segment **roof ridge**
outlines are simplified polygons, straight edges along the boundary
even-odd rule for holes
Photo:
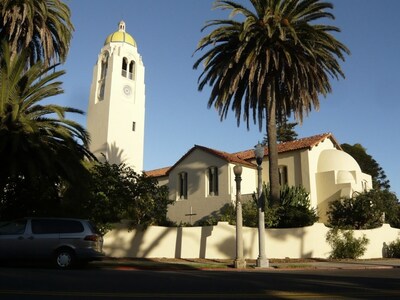
[[[164,175],[166,175],[185,158],[192,152],[196,149],[200,149],[209,153],[217,156],[225,160],[230,163],[236,163],[252,167],[256,165],[248,161],[255,158],[254,149],[250,149],[237,152],[231,153],[200,145],[195,144],[192,148],[187,151],[174,165],[145,172],[146,174],[154,172],[166,170]],[[282,153],[292,151],[309,148],[310,149],[316,146],[327,138],[330,138],[334,145],[339,149],[341,149],[340,144],[336,140],[331,132],[326,132],[328,133],[324,133],[298,139],[293,141],[283,142],[278,144],[278,153]],[[264,145],[264,155],[268,155],[268,147]]]

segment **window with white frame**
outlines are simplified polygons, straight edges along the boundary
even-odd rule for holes
[[[187,199],[187,183],[188,179],[187,172],[182,172],[178,174],[178,199]]]
[[[207,168],[208,187],[208,195],[211,196],[218,196],[218,168],[214,166]]]

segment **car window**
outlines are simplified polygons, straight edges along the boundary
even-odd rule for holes
[[[99,234],[100,236],[100,231],[98,229],[93,223],[89,222],[87,222],[87,224],[92,233]]]
[[[47,234],[70,233],[79,233],[84,231],[84,228],[80,221],[72,220],[67,220],[45,219],[38,219],[36,220],[32,220],[32,232],[35,234]]]
[[[62,233],[79,233],[84,231],[84,228],[81,222],[80,221],[70,220],[60,220],[59,225],[59,232]]]
[[[15,220],[17,221],[5,222],[0,224],[0,235],[10,235],[23,234],[25,231],[27,220]]]

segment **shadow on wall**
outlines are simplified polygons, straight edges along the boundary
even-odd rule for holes
[[[277,229],[269,229],[268,231],[268,235],[274,239],[283,241],[288,240],[292,241],[298,246],[299,250],[299,256],[297,257],[307,258],[311,258],[314,252],[310,251],[306,252],[305,245],[305,241],[306,231],[304,227],[299,228]]]
[[[148,257],[199,258],[207,258],[207,250],[209,246],[209,238],[212,237],[214,226],[194,227],[163,227],[153,226],[144,230],[138,227],[132,230],[121,224],[117,228],[105,235],[104,250],[107,255],[114,257],[139,257],[144,258]],[[229,237],[228,239],[218,243],[219,251],[229,255],[233,254],[231,249],[235,242],[234,237]]]
[[[226,222],[222,222],[215,226],[193,227],[169,227],[151,226],[144,230],[137,228],[131,231],[123,224],[119,225],[116,229],[106,234],[104,238],[104,250],[108,256],[118,257],[152,258],[156,257],[177,258],[190,258],[227,259],[236,257],[236,243],[235,226],[230,225]],[[320,222],[311,226],[298,228],[278,229],[266,229],[266,256],[272,258],[328,258],[332,249],[325,239],[329,228]],[[382,227],[374,229],[357,231],[357,236],[365,235],[370,241],[366,252],[362,258],[376,258],[388,256],[388,245],[397,239],[400,234],[400,229],[391,227],[386,223]],[[244,254],[246,258],[255,258],[258,254],[258,228],[243,227]]]
[[[101,161],[103,162],[107,159],[110,164],[116,164],[118,165],[125,162],[127,160],[123,158],[124,156],[124,151],[118,147],[117,146],[115,142],[114,142],[110,145],[107,143],[105,143],[99,148],[94,151],[95,156]]]
[[[125,224],[120,224],[117,228],[105,235],[104,251],[110,256],[115,257],[148,257],[153,251],[159,247],[161,242],[169,240],[168,235],[173,234],[176,228],[162,227],[158,227],[156,234],[151,234],[152,239],[146,238],[149,234],[149,229],[138,227],[130,231]],[[110,234],[112,234],[112,242],[107,244],[107,239]]]
[[[222,258],[234,258],[236,255],[236,245],[235,226],[230,225],[226,222],[221,222],[215,226],[191,227],[164,227],[152,226],[145,230],[137,227],[129,232],[126,226],[122,225],[112,231],[112,238],[105,237],[104,249],[109,256],[118,257],[139,257],[143,258],[150,257],[196,258],[211,258],[214,254]],[[266,240],[267,244],[274,243],[279,240],[283,243],[287,242],[292,244],[291,249],[295,247],[299,249],[298,257],[310,258],[314,254],[310,251],[306,253],[304,237],[307,231],[303,228],[292,228],[288,229],[268,229]],[[245,257],[250,257],[254,256],[254,246],[258,245],[258,236],[256,228],[247,228],[249,238],[251,239],[244,242],[244,253]],[[281,252],[286,252],[284,248]]]

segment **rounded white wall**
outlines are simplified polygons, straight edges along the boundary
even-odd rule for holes
[[[325,172],[335,170],[343,170],[361,172],[361,170],[358,164],[355,159],[346,152],[335,149],[326,149],[321,152],[319,157],[318,162],[317,172]]]

